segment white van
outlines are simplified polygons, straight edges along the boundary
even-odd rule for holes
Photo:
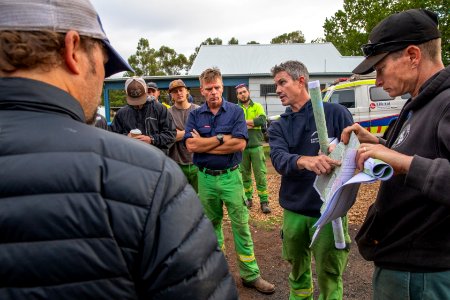
[[[341,82],[335,85],[330,86],[323,90],[323,102],[337,103],[347,107],[353,116],[354,120],[374,134],[381,137],[386,130],[397,118],[400,112],[410,95],[406,94],[399,97],[392,98],[380,87],[375,87],[375,79],[365,79],[355,80],[354,78]]]

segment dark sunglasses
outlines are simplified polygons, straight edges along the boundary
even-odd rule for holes
[[[420,43],[420,41],[414,40],[404,40],[400,41],[393,41],[381,43],[370,43],[362,45],[361,49],[365,57],[371,56],[382,52],[389,52],[402,49],[397,49],[396,45],[401,45],[416,44]]]

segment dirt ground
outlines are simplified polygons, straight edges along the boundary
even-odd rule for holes
[[[290,271],[290,265],[281,258],[281,246],[280,231],[282,220],[282,210],[278,203],[278,193],[280,181],[280,177],[273,169],[268,160],[268,183],[270,196],[269,200],[272,213],[267,215],[263,214],[260,210],[256,194],[253,200],[254,204],[250,211],[250,225],[255,248],[255,254],[263,277],[276,285],[276,292],[271,295],[260,294],[256,290],[243,287],[236,264],[236,259],[229,220],[224,219],[224,229],[227,260],[238,288],[241,300],[260,299],[286,300],[289,296],[288,276]],[[352,241],[348,264],[344,276],[344,300],[363,300],[371,298],[371,280],[373,268],[372,263],[364,260],[359,254],[354,238],[363,221],[368,207],[374,201],[379,185],[379,183],[362,185],[355,204],[349,212],[349,231]],[[315,299],[319,297],[314,275]]]

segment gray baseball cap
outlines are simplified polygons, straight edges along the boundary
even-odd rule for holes
[[[123,71],[134,71],[131,67],[119,54],[111,45],[104,31],[99,17],[89,0],[2,0],[0,3],[0,31],[10,30],[23,31],[39,31],[46,30],[63,33],[73,30],[77,31],[81,35],[97,39],[102,41],[108,53],[109,59],[105,66],[105,77]]]

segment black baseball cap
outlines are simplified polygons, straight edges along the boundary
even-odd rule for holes
[[[417,45],[441,37],[438,27],[438,18],[436,13],[423,9],[412,9],[394,14],[384,19],[374,27],[369,36],[369,43],[362,46],[362,50],[366,58],[352,72],[356,74],[366,74],[374,71],[373,66],[379,62],[390,53],[403,49],[410,45]]]
[[[148,89],[152,89],[156,91],[159,89],[157,84],[154,82],[149,82],[147,85]]]

